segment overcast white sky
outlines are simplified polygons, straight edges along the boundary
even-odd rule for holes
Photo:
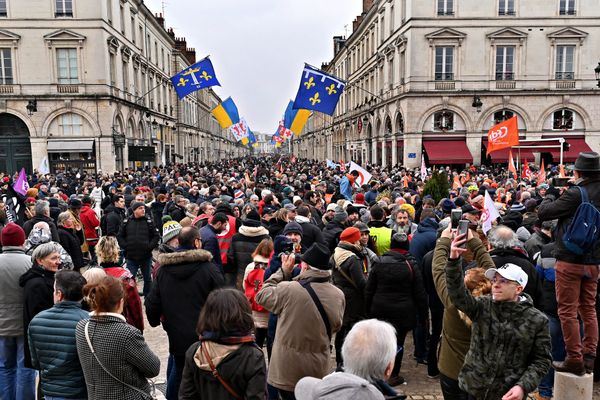
[[[198,60],[210,54],[218,78],[222,86],[213,88],[224,99],[230,95],[237,104],[241,116],[245,118],[252,130],[270,134],[274,133],[288,101],[296,96],[304,62],[320,67],[321,63],[331,60],[333,53],[333,36],[351,34],[353,20],[362,10],[362,0],[223,0],[213,1],[169,0],[165,2],[166,27],[173,27],[177,36],[185,36],[189,47],[195,47]],[[144,0],[148,8],[155,13],[161,12],[161,0]]]

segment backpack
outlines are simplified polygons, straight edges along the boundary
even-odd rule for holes
[[[589,198],[586,189],[579,186],[575,186],[579,189],[581,196],[581,204],[579,205],[571,222],[566,228],[562,239],[565,246],[568,250],[577,255],[583,255],[590,252],[600,236],[600,212],[593,204],[589,202]]]
[[[256,294],[260,291],[264,282],[264,276],[265,270],[261,268],[256,267],[247,275],[245,282],[245,294],[251,304],[251,308],[253,311],[262,312],[266,311],[266,309],[257,303],[255,299]]]

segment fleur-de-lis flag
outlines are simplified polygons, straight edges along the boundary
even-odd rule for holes
[[[201,89],[213,86],[221,86],[216,76],[212,63],[208,57],[188,67],[171,77],[171,81],[179,98],[181,99],[191,93]]]
[[[325,73],[305,63],[305,66],[302,75],[299,89],[293,105],[293,109],[301,109],[318,111],[329,115],[333,114],[340,97],[346,85],[346,83],[331,75]]]

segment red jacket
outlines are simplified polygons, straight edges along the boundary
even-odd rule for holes
[[[100,222],[95,211],[88,205],[84,205],[81,210],[80,217],[81,222],[84,228],[84,235],[87,240],[88,244],[93,246],[97,244],[98,236],[96,228],[100,226]]]
[[[123,311],[123,315],[126,319],[127,323],[137,328],[143,332],[144,326],[144,322],[142,305],[135,279],[134,279],[129,270],[118,265],[110,263],[104,264],[101,265],[106,273],[107,274],[123,281],[126,287],[126,299]]]
[[[233,236],[237,233],[236,218],[227,214],[228,222],[228,229],[224,231],[217,235],[217,237],[222,263],[223,266],[227,265],[227,253],[231,245],[231,241]],[[212,215],[209,220],[209,224],[212,220]]]

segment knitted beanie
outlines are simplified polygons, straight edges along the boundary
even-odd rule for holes
[[[182,229],[182,227],[178,222],[174,221],[167,221],[163,226],[163,234],[162,239],[164,244],[165,243],[177,236]]]

